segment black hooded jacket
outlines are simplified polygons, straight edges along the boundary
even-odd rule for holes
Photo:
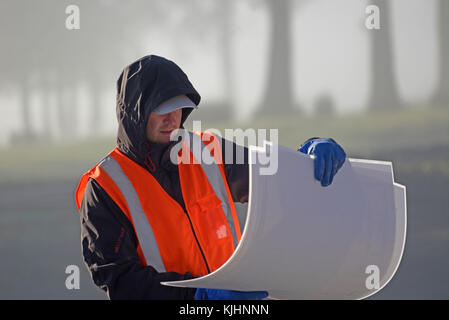
[[[173,272],[158,273],[152,266],[141,266],[137,252],[137,239],[133,226],[121,210],[95,180],[90,179],[87,184],[80,210],[82,255],[95,284],[105,291],[110,299],[192,299],[196,289],[177,288],[159,285],[161,281],[182,280],[192,278],[191,274],[180,274]],[[146,126],[150,113],[161,103],[172,97],[183,94],[187,95],[197,106],[201,98],[188,79],[186,75],[174,62],[158,56],[152,55],[143,57],[125,68],[117,81],[117,116],[119,125],[117,139],[117,145],[120,151],[149,171],[166,191],[173,198],[185,209],[179,178],[178,167],[170,162],[170,149],[177,141],[161,144],[149,143],[146,139]],[[226,140],[222,139],[223,158],[231,143],[234,157],[240,152],[237,148],[242,148],[245,155],[244,164],[225,164],[225,173],[234,202],[246,202],[248,198],[248,165],[246,149]],[[181,128],[191,112],[191,108],[185,108],[182,115]]]

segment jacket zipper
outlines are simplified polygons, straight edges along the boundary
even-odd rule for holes
[[[210,269],[207,262],[205,255],[202,249],[198,239],[194,230],[192,222],[189,215],[185,209],[184,211],[189,221],[191,229],[197,243],[198,247],[200,251],[206,266],[208,273],[210,273]]]

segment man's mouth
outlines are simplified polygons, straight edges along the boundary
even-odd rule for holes
[[[164,135],[170,135],[171,133],[174,129],[170,129],[172,130],[161,130],[160,133]]]

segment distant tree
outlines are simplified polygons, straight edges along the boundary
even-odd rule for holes
[[[118,0],[101,1],[93,3],[89,0],[84,0],[86,4],[83,9],[84,19],[84,27],[85,33],[80,33],[81,37],[80,41],[83,45],[82,60],[85,64],[82,77],[87,81],[91,99],[91,114],[90,123],[93,130],[98,127],[101,116],[101,102],[100,95],[107,87],[111,88],[111,79],[116,79],[124,65],[131,63],[129,54],[133,52],[140,52],[139,47],[144,45],[143,39],[147,39],[149,34],[158,32],[164,35],[167,40],[176,38],[176,44],[180,51],[187,44],[193,43],[196,45],[216,39],[219,33],[222,46],[223,61],[226,60],[225,75],[228,76],[229,64],[229,40],[226,27],[232,4],[230,0],[225,1],[195,0],[186,1],[182,0],[173,0],[169,2],[154,0],[135,0],[124,6],[122,1]],[[159,54],[155,51],[146,54]]]
[[[236,0],[191,0],[187,2],[184,0],[172,0],[169,7],[161,7],[160,10],[166,10],[165,15],[172,13],[175,6],[178,10],[173,21],[160,21],[164,26],[162,30],[167,37],[176,37],[180,51],[184,56],[196,55],[202,50],[207,50],[210,55],[217,53],[221,73],[213,76],[217,78],[221,78],[223,85],[218,88],[221,97],[219,101],[212,101],[207,99],[203,99],[203,108],[201,113],[195,115],[195,119],[206,120],[215,119],[219,118],[223,120],[229,119],[233,116],[234,91],[233,82],[234,78],[232,62],[233,58],[232,54],[233,18]],[[207,106],[204,102],[208,100]]]
[[[316,115],[323,116],[334,116],[336,113],[334,99],[333,101],[332,96],[326,93],[322,93],[324,94],[319,95],[314,104],[314,111]]]
[[[223,71],[224,87],[223,91],[224,93],[224,104],[231,108],[232,108],[233,101],[234,95],[232,65],[232,43],[231,39],[232,31],[232,20],[234,5],[234,0],[228,0],[224,1],[218,0],[217,5],[217,9],[219,17],[218,22],[219,20],[219,42],[221,45],[220,51],[222,60]]]
[[[370,4],[375,5],[379,8],[380,16],[380,29],[374,29],[368,30],[371,41],[371,85],[370,94],[368,102],[368,110],[375,111],[385,109],[394,109],[400,107],[401,103],[399,97],[397,85],[394,74],[393,43],[392,44],[391,27],[391,3],[387,0],[370,0]]]
[[[0,29],[2,45],[6,50],[2,50],[0,54],[0,66],[2,78],[7,79],[7,85],[18,89],[20,105],[21,132],[15,132],[16,141],[20,140],[25,142],[35,138],[42,133],[36,132],[31,116],[31,92],[39,90],[43,98],[44,104],[40,115],[43,119],[45,136],[49,130],[51,116],[49,106],[49,91],[62,83],[61,78],[67,79],[73,84],[77,78],[69,72],[71,63],[68,57],[71,52],[64,23],[64,8],[60,1],[42,0],[38,1],[20,0],[6,0],[1,2],[1,25]],[[67,124],[75,123],[73,117],[68,121],[62,124],[65,133],[70,130]],[[67,66],[62,72],[58,72],[61,65]],[[59,76],[57,80],[51,79],[55,73]]]
[[[1,13],[0,32],[4,46],[9,52],[1,51],[0,69],[4,80],[20,89],[21,105],[21,120],[24,129],[22,133],[26,136],[33,135],[30,105],[30,93],[34,85],[42,94],[44,104],[41,115],[48,133],[50,125],[56,127],[59,137],[73,137],[79,123],[79,100],[77,96],[77,90],[81,83],[88,89],[89,101],[89,116],[86,120],[91,134],[97,133],[102,121],[102,111],[101,95],[108,89],[115,89],[115,81],[124,65],[131,62],[130,54],[136,53],[132,58],[139,58],[143,41],[154,29],[164,33],[171,28],[170,22],[176,14],[186,15],[182,25],[177,26],[172,35],[182,44],[191,43],[204,43],[204,39],[216,41],[221,47],[219,51],[222,56],[225,84],[223,89],[225,97],[232,96],[232,81],[230,28],[232,11],[232,1],[202,1],[198,0],[165,2],[152,0],[136,0],[126,4],[118,0],[78,0],[74,2],[69,0],[43,0],[39,1],[19,0],[5,0],[0,3]],[[66,7],[75,3],[80,8],[80,30],[65,29]],[[56,109],[50,108],[50,92],[56,92]],[[29,82],[31,77],[39,80],[34,83]],[[56,123],[51,123],[50,119],[56,119]],[[56,112],[51,118],[49,112]]]
[[[132,1],[124,6],[122,1],[114,0],[93,1],[89,0],[77,0],[80,11],[81,24],[79,30],[66,31],[67,44],[65,56],[69,63],[61,61],[59,67],[61,79],[66,74],[75,77],[77,84],[71,84],[69,79],[66,75],[62,85],[70,88],[72,92],[77,89],[76,85],[83,83],[87,87],[88,105],[88,118],[86,119],[89,132],[92,136],[100,132],[103,115],[102,110],[103,105],[101,97],[107,89],[115,89],[115,82],[125,64],[130,63],[126,55],[132,52],[138,52],[136,45],[142,41],[141,37],[153,22],[153,18],[156,14],[147,10],[147,5],[155,1]],[[62,106],[68,116],[66,120],[73,119],[71,102],[66,100],[66,107]],[[68,5],[73,1],[65,0],[64,6]],[[71,69],[64,71],[67,66]]]
[[[283,114],[294,112],[295,106],[292,90],[292,63],[291,59],[292,43],[291,31],[292,17],[292,0],[283,0],[279,1],[265,0],[270,19],[271,26],[270,31],[270,42],[268,70],[263,97],[256,113],[260,115]]]
[[[2,49],[0,52],[0,82],[2,88],[14,89],[18,93],[19,101],[19,115],[22,129],[21,132],[15,132],[16,137],[21,134],[27,139],[32,135],[30,102],[31,88],[31,82],[29,70],[32,64],[31,57],[31,53],[28,45],[34,43],[30,33],[31,27],[29,22],[31,17],[26,15],[27,9],[27,4],[23,1],[4,0],[0,2],[0,36],[2,43]]]
[[[445,0],[439,0],[438,5],[438,9],[439,17],[438,21],[439,45],[439,57],[440,61],[439,70],[438,86],[434,98],[434,104],[438,106],[443,107],[449,108],[449,1]]]

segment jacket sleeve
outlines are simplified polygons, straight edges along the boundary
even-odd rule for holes
[[[226,139],[222,138],[221,144],[222,148],[222,155],[227,182],[234,202],[238,202],[243,203],[248,202],[249,186],[249,175],[248,152],[248,148],[244,147]]]
[[[144,266],[140,263],[137,251],[137,240],[133,226],[121,210],[95,180],[90,179],[87,185],[80,210],[82,253],[88,269],[95,284],[107,293],[109,299],[193,299],[196,289],[170,287],[161,285],[160,281],[172,281],[194,278],[189,274],[180,274],[172,272],[158,273],[152,266]]]

